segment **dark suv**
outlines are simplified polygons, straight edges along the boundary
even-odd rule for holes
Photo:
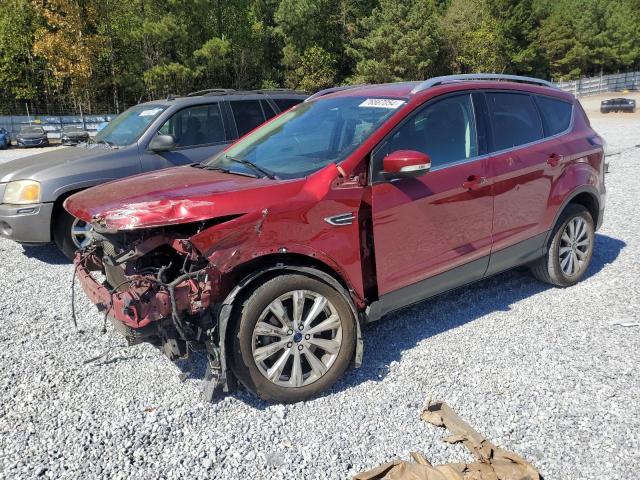
[[[340,88],[321,92],[245,137],[209,161],[105,184],[72,196],[64,203],[67,210],[95,227],[91,242],[76,256],[77,271],[84,290],[101,311],[106,311],[131,343],[147,341],[162,347],[172,360],[199,346],[208,352],[211,382],[229,388],[233,377],[268,401],[291,402],[308,398],[330,387],[352,362],[361,363],[360,325],[423,299],[521,265],[528,265],[539,280],[564,288],[582,279],[593,256],[595,231],[602,222],[605,203],[602,140],[592,128],[577,99],[542,80],[502,75],[472,75],[434,78],[428,81]]]
[[[636,103],[634,99],[624,98],[615,98],[601,101],[601,105],[600,109],[601,113],[619,112],[619,111],[631,113],[635,113]]]
[[[75,148],[65,148],[16,160],[0,165],[0,235],[24,244],[44,244],[53,241],[71,259],[76,249],[87,245],[89,226],[83,221],[73,218],[62,207],[63,201],[71,194],[98,184],[140,173],[202,161],[217,153],[230,143],[279,113],[302,101],[309,96],[301,92],[278,90],[242,92],[231,90],[209,90],[194,93],[186,97],[170,98],[144,103],[128,109],[113,120],[89,143],[84,143]],[[17,138],[34,145],[39,141],[22,132]]]

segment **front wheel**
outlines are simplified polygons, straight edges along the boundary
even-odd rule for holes
[[[531,268],[533,274],[538,280],[558,286],[563,287],[574,285],[583,277],[589,266],[593,253],[595,234],[594,221],[588,210],[583,205],[570,204],[561,215],[553,231],[553,235],[545,256],[538,260]]]
[[[88,245],[91,240],[89,234],[91,226],[85,222],[72,216],[61,207],[54,218],[53,233],[54,241],[59,250],[69,259],[73,259],[76,251]]]
[[[322,281],[299,274],[288,274],[273,278],[255,290],[244,303],[236,314],[233,344],[233,370],[241,382],[261,398],[269,402],[292,403],[308,399],[329,388],[344,373],[350,362],[355,348],[355,318],[348,303],[341,293]]]

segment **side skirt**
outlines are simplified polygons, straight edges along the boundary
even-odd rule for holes
[[[545,254],[547,231],[524,241],[463,265],[413,284],[383,295],[379,299],[368,306],[365,313],[367,323],[378,320],[384,315],[435,296],[475,282],[518,266],[525,265],[541,257]]]

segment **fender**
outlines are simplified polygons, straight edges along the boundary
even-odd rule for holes
[[[219,335],[218,340],[220,356],[220,372],[219,377],[213,380],[225,393],[231,390],[226,350],[227,328],[236,298],[246,287],[262,276],[271,272],[295,272],[314,277],[327,283],[338,291],[346,300],[352,312],[356,327],[356,342],[353,362],[353,366],[358,369],[361,365],[363,354],[363,343],[358,312],[349,294],[339,282],[329,274],[313,268],[298,266],[290,266],[279,264],[252,273],[239,282],[218,307],[218,327]],[[210,402],[214,390],[205,386],[202,397]],[[209,372],[205,378],[211,379]]]
[[[583,185],[571,191],[571,192],[565,199],[555,213],[553,221],[550,227],[544,244],[547,245],[551,237],[554,232],[554,228],[558,221],[560,216],[567,206],[579,195],[583,193],[588,193],[593,198],[596,207],[596,211],[600,212],[600,194],[596,188],[590,185]],[[600,219],[598,221],[600,224]]]

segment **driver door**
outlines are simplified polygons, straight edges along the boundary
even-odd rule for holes
[[[492,185],[486,156],[480,156],[484,151],[484,135],[478,132],[473,99],[469,92],[438,98],[421,107],[389,135],[372,155],[372,212],[378,292],[385,312],[407,305],[462,284],[482,278],[487,268],[492,242],[492,224],[493,210]],[[414,150],[427,154],[431,160],[431,170],[419,177],[386,179],[382,173],[383,157],[397,150]]]
[[[145,151],[142,164],[144,170],[148,171],[200,162],[219,152],[229,143],[221,110],[220,104],[216,103],[195,105],[180,110],[171,116],[157,132],[162,135],[172,135],[175,140],[175,147],[169,151],[159,152]]]

